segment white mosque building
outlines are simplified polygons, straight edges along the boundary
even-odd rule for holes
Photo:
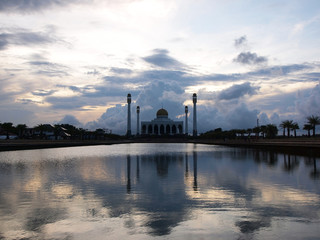
[[[183,121],[174,121],[169,118],[168,117],[168,111],[162,108],[158,110],[156,114],[156,118],[150,121],[142,121],[141,124],[141,133],[142,135],[146,134],[151,135],[170,135],[183,134]]]
[[[141,121],[141,128],[140,127],[140,117],[139,119],[140,112],[140,108],[141,107],[137,106],[137,135],[176,135],[180,135],[184,134],[188,135],[188,106],[185,106],[185,130],[183,121],[175,121],[169,118],[168,111],[162,108],[158,110],[156,114],[156,118],[150,121]],[[193,97],[193,136],[197,136],[197,125],[196,110],[197,96],[194,92]],[[127,99],[128,106],[127,127],[127,136],[131,136],[131,94],[128,94]],[[142,130],[140,134],[140,129]]]

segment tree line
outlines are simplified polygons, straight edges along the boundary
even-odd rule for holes
[[[312,115],[307,117],[307,123],[303,125],[303,130],[306,130],[308,134],[308,137],[311,137],[310,132],[312,129],[313,135],[312,133],[313,137],[315,137],[316,127],[318,125],[320,125],[320,117]],[[296,130],[300,129],[300,128],[298,124],[299,123],[293,122],[293,120],[285,120],[281,122],[280,126],[283,130],[283,136],[286,136],[286,130],[287,132],[287,136],[290,137],[290,131],[293,131],[294,133],[294,137],[296,137]]]
[[[113,134],[110,130],[106,129],[99,128],[93,131],[90,131],[82,128],[78,128],[70,124],[57,124],[53,125],[49,124],[39,124],[32,128],[28,128],[26,124],[19,124],[15,126],[10,122],[6,122],[4,123],[0,123],[0,132],[5,135],[8,140],[12,134],[16,135],[20,139],[48,139],[48,136],[53,137],[54,140],[61,139],[67,139],[90,140],[95,140],[99,139],[100,140],[113,138],[113,139],[121,137],[119,135]]]
[[[215,129],[204,133],[199,136],[203,138],[226,139],[245,138],[249,138],[253,136],[265,138],[275,138],[278,134],[278,127],[274,124],[268,124],[266,125],[257,126],[253,128],[243,129],[235,129],[224,131],[220,128]],[[290,137],[292,130],[295,138],[297,136],[296,132],[300,128],[297,122],[295,122],[292,120],[283,120],[279,126],[283,131],[283,137]],[[315,138],[316,126],[320,124],[320,117],[312,115],[306,118],[307,122],[302,129],[307,131],[309,138],[311,135],[310,133],[312,129],[313,134],[312,134]]]
[[[0,123],[0,132],[4,133],[9,140],[9,134],[16,134],[18,138],[22,139],[25,138],[31,138],[46,139],[45,131],[52,131],[54,138],[73,139],[85,140],[86,139],[97,139],[116,138],[120,138],[121,136],[114,134],[109,130],[99,128],[94,131],[89,131],[85,129],[76,127],[70,124],[58,124],[54,125],[46,124],[39,124],[33,128],[28,128],[26,124],[19,124],[15,126],[10,122],[3,123]],[[247,129],[235,129],[224,131],[220,128],[215,129],[201,134],[200,137],[204,138],[227,139],[225,138],[232,139],[241,137],[249,138],[253,136],[258,136],[262,135],[263,138],[275,138],[278,134],[278,129],[276,125],[272,124],[269,124]],[[292,130],[295,138],[296,136],[296,131],[300,128],[297,122],[290,120],[283,120],[279,126],[283,131],[283,136],[291,137],[289,136]],[[310,133],[312,129],[312,134],[315,138],[316,126],[320,124],[320,117],[312,115],[306,118],[307,122],[302,129],[307,131],[309,138],[311,135]],[[32,132],[26,131],[32,129]]]

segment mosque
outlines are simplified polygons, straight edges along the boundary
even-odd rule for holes
[[[140,130],[140,108],[141,107],[137,106],[137,131],[136,135],[157,135],[161,136],[166,135],[184,135],[182,134],[188,135],[188,106],[185,106],[185,129],[183,121],[175,121],[169,118],[168,111],[163,108],[159,109],[156,114],[156,118],[150,121],[141,121],[141,133]],[[132,136],[131,129],[131,96],[130,92],[127,96],[128,109],[127,126],[127,136]],[[197,96],[194,92],[193,97],[193,136],[197,136],[197,123],[196,110]]]

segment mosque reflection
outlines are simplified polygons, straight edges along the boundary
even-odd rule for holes
[[[165,236],[171,234],[185,224],[195,224],[201,226],[203,220],[196,222],[202,215],[209,219],[211,224],[215,223],[216,228],[226,232],[231,231],[239,239],[254,239],[254,233],[266,231],[274,231],[274,221],[285,221],[312,225],[320,221],[318,212],[313,209],[320,209],[320,185],[318,164],[320,159],[309,157],[304,157],[267,151],[228,149],[228,151],[200,151],[195,147],[190,151],[181,151],[150,154],[131,154],[115,156],[96,156],[63,161],[42,161],[29,163],[21,161],[14,163],[0,160],[0,225],[9,217],[20,216],[15,220],[23,223],[23,232],[42,233],[51,226],[55,229],[66,221],[70,224],[80,218],[89,225],[100,221],[110,223],[110,219],[122,219],[124,228],[134,235],[138,229],[149,236]],[[75,206],[81,208],[80,212],[85,212],[86,216],[81,215],[71,218]],[[8,195],[17,202],[21,201],[21,206],[15,206],[8,199]],[[5,239],[6,228],[0,227],[0,238]],[[27,204],[28,210],[24,213],[16,213]],[[186,225],[185,232],[193,225]],[[208,230],[208,234],[214,234],[214,230]],[[51,236],[46,239],[60,239]],[[299,177],[299,186],[296,185],[297,179]],[[205,229],[205,225],[200,228]]]
[[[140,175],[145,173],[139,169],[141,168],[145,170],[153,168],[156,174],[153,180],[148,179],[144,184],[144,194],[145,198],[142,205],[136,206],[142,211],[147,213],[148,217],[146,224],[150,229],[150,234],[155,235],[164,235],[169,234],[171,230],[181,222],[186,220],[192,217],[190,213],[195,208],[207,207],[215,211],[230,207],[234,207],[233,204],[217,200],[217,196],[203,198],[194,198],[192,191],[199,194],[198,190],[205,192],[211,187],[209,182],[218,182],[221,189],[226,189],[232,194],[233,201],[245,200],[245,205],[249,203],[252,204],[258,196],[263,190],[248,188],[240,182],[235,180],[236,176],[226,176],[222,177],[218,172],[211,172],[211,179],[204,175],[202,177],[204,181],[198,187],[198,155],[197,151],[193,151],[191,155],[187,154],[178,154],[170,155],[162,154],[146,156],[135,156],[137,184],[139,184]],[[283,172],[291,172],[299,168],[300,160],[304,158],[305,166],[310,167],[312,164],[313,169],[310,173],[311,179],[319,179],[319,172],[316,165],[316,158],[298,157],[294,155],[286,154],[280,154],[268,151],[240,151],[230,152],[228,156],[232,158],[232,162],[245,161],[252,158],[258,164],[263,163],[270,167],[275,168],[280,158],[284,160],[281,164]],[[296,210],[289,202],[287,207],[282,206],[278,207],[273,202],[269,204],[272,205],[253,207],[247,211],[254,213],[254,217],[244,220],[239,220],[234,223],[241,233],[250,235],[262,228],[267,228],[271,227],[272,218],[287,217],[304,217],[309,218],[308,213],[304,214]],[[132,182],[131,169],[132,161],[131,156],[127,156],[127,194],[131,193]],[[176,168],[184,166],[184,174],[174,171],[175,176],[172,182],[167,181],[165,186],[159,184],[158,180],[161,179],[171,178],[169,173],[171,168]],[[210,157],[211,160],[218,160],[226,157],[217,153]],[[243,169],[231,165],[226,168],[239,170],[238,175],[243,175]],[[201,173],[206,168],[206,164],[201,169]],[[220,195],[219,190],[214,193]],[[200,164],[203,164],[203,158]],[[319,190],[316,194],[320,194]]]
[[[165,235],[170,233],[171,229],[190,217],[190,209],[188,206],[192,201],[185,192],[185,182],[181,173],[177,169],[181,170],[184,165],[185,167],[184,177],[188,180],[190,178],[189,173],[189,163],[188,154],[157,154],[153,155],[147,155],[131,157],[129,154],[127,157],[127,162],[126,166],[127,170],[127,181],[126,190],[127,194],[136,193],[136,191],[132,191],[133,182],[136,182],[136,185],[143,184],[143,194],[144,196],[143,203],[131,208],[137,208],[148,216],[148,220],[145,224],[150,230],[150,235]],[[197,152],[193,152],[193,165],[193,190],[197,192]],[[136,179],[133,179],[132,168],[134,161],[136,166]],[[150,169],[154,169],[154,173],[145,178],[139,175],[145,172],[150,175]],[[140,171],[140,164],[141,164],[144,171]],[[174,172],[169,173],[170,167]],[[147,180],[141,183],[140,179]],[[135,206],[135,201],[131,203]]]

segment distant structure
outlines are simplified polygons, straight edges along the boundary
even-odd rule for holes
[[[127,98],[128,107],[127,120],[127,136],[130,137],[131,135],[131,95],[132,94],[128,93]]]
[[[142,121],[141,124],[142,128],[141,126],[142,131],[141,134],[156,135],[172,135],[183,134],[183,121],[174,121],[169,118],[168,117],[168,111],[162,108],[157,111],[155,120],[149,121]]]
[[[193,136],[196,137],[197,135],[197,118],[196,107],[197,99],[197,95],[195,92],[193,95]]]
[[[136,109],[137,115],[137,135],[140,135],[140,119],[139,121],[140,108],[138,105]]]
[[[185,106],[185,134],[188,135],[188,106]]]
[[[136,106],[137,120],[137,129],[136,135],[184,135],[188,135],[189,130],[188,129],[188,106],[185,106],[185,132],[183,132],[184,127],[183,126],[183,121],[175,121],[169,118],[169,115],[167,110],[163,108],[159,109],[156,114],[156,118],[150,121],[140,121],[140,106]],[[128,92],[127,99],[128,108],[127,113],[127,134],[126,132],[127,137],[132,136],[131,125],[131,94]],[[196,112],[197,95],[195,92],[193,95],[193,136],[196,137],[197,135],[197,110]]]

